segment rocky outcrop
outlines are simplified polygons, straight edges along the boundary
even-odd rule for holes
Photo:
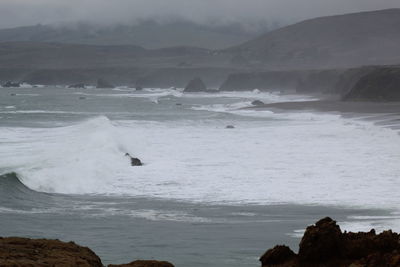
[[[2,85],[3,87],[8,88],[15,87],[13,88],[18,88],[22,85],[20,84],[21,83],[8,81]]]
[[[259,100],[255,100],[250,103],[254,106],[261,106],[265,105],[265,103]]]
[[[107,88],[112,88],[116,87],[104,79],[101,78],[97,80],[97,83],[96,88],[102,89]]]
[[[133,157],[128,153],[126,153],[125,156],[130,158],[131,166],[143,166],[143,164],[140,159]]]
[[[142,260],[138,260],[127,264],[116,265],[110,264],[112,265],[108,265],[108,267],[174,267],[174,265],[168,262],[164,261],[155,261],[151,260],[151,261]]]
[[[17,267],[28,266],[53,267],[57,266],[64,267],[73,267],[77,266],[84,267],[104,267],[100,259],[93,251],[86,247],[79,246],[73,242],[68,242],[68,243],[57,240],[38,239],[20,238],[16,237],[4,238],[0,237],[0,267]],[[166,261],[144,260],[138,260],[127,264],[115,265],[107,265],[110,267],[174,267],[174,265]]]
[[[362,232],[356,233],[343,233],[335,221],[328,217],[319,221],[314,225],[307,227],[304,235],[301,241],[298,255],[285,246],[278,246],[267,251],[260,259],[262,263],[262,267],[290,267],[313,266],[336,267],[360,266],[365,267],[385,266],[390,267],[400,266],[400,235],[389,230],[377,235],[373,229],[367,233]]]
[[[184,92],[202,92],[207,91],[207,88],[203,81],[199,78],[194,78],[196,79],[191,80],[186,87],[185,86]]]
[[[72,242],[67,243],[56,240],[34,239],[11,237],[13,238],[0,238],[0,266],[4,267],[19,266],[62,266],[71,267],[75,266],[90,267],[102,267],[103,265],[100,259],[93,251],[88,248],[79,246]]]
[[[400,101],[400,67],[384,67],[380,68],[377,68],[368,72],[367,74],[358,79],[358,80],[347,94],[344,95],[343,100],[352,101]]]
[[[68,86],[68,88],[73,88],[80,89],[85,88],[85,84],[83,83],[79,83],[77,84],[73,84]]]

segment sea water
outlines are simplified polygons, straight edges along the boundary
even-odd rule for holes
[[[334,113],[302,112],[279,112],[272,110],[250,110],[252,100],[259,100],[268,103],[313,100],[308,96],[252,91],[247,92],[187,93],[172,89],[147,89],[140,91],[128,88],[104,89],[68,89],[59,87],[0,89],[0,235],[57,238],[90,246],[107,263],[121,263],[140,258],[151,258],[169,260],[179,266],[258,266],[257,258],[268,248],[278,243],[286,242],[295,248],[302,229],[322,216],[331,216],[339,220],[346,230],[361,230],[390,228],[400,230],[398,209],[400,202],[397,190],[400,184],[400,137],[396,131],[376,125],[370,121],[346,118]],[[125,153],[140,158],[145,166],[132,167]]]

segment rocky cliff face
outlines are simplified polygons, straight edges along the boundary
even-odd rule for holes
[[[347,94],[344,95],[343,100],[352,101],[400,101],[400,67],[383,67],[372,70],[358,80]]]
[[[260,259],[262,263],[262,267],[290,267],[313,266],[336,267],[369,267],[384,266],[391,267],[400,266],[400,235],[389,230],[377,235],[373,229],[367,233],[352,233],[342,232],[339,226],[332,219],[327,217],[319,221],[314,225],[307,227],[306,231],[300,243],[299,253],[297,255],[286,246],[278,246],[267,251]]]
[[[290,90],[294,90],[300,93],[312,93],[316,92],[321,93],[337,93],[335,85],[340,80],[341,76],[346,70],[342,69],[334,69],[332,70],[314,70],[292,71],[275,71],[246,73],[238,73],[230,75],[226,81],[221,85],[220,90],[229,91],[234,91],[251,90],[255,89],[273,91]]]

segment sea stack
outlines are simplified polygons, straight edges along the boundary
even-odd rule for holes
[[[6,83],[2,85],[2,86],[6,88],[10,88],[12,87],[17,88],[21,87],[21,83],[17,82],[15,82],[7,81]]]
[[[73,84],[68,86],[68,88],[82,89],[85,88],[85,84],[83,83],[79,83],[77,84]]]
[[[202,92],[207,91],[207,87],[206,86],[202,80],[201,78],[194,78],[194,79],[190,81],[186,87],[185,86],[184,92]]]
[[[96,88],[103,89],[108,88],[112,88],[116,87],[107,81],[101,78],[97,80],[97,83]]]

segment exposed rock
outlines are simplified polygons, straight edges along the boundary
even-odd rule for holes
[[[96,88],[102,89],[107,88],[112,88],[116,87],[104,79],[101,78],[97,80],[97,83]]]
[[[159,261],[149,260],[151,261],[143,260],[139,260],[127,264],[115,265],[108,265],[108,267],[174,267],[174,265],[168,262],[164,261]]]
[[[278,245],[279,246],[276,246],[272,249],[267,251],[260,259],[261,263],[262,261],[262,266],[274,265],[283,263],[291,260],[295,258],[297,256],[296,255],[290,248],[286,246],[282,246]]]
[[[299,254],[294,254],[288,247],[282,246],[278,246],[266,252],[260,259],[263,267],[275,266],[286,267],[318,266],[331,267],[340,267],[357,266],[367,267],[384,266],[391,267],[400,266],[400,235],[391,231],[386,231],[378,235],[372,230],[367,233],[352,233],[342,232],[336,222],[327,217],[319,221],[315,225],[307,227],[306,231],[300,243]]]
[[[77,84],[73,84],[68,86],[68,88],[73,88],[80,89],[85,88],[85,84],[83,83],[79,83]]]
[[[86,97],[82,96],[80,96],[79,99],[82,100],[86,99]]]
[[[21,83],[8,81],[6,83],[2,85],[3,87],[8,88],[14,87],[15,88],[19,88],[21,85]]]
[[[143,90],[143,87],[139,85],[136,85],[135,89],[137,90],[135,91],[139,91]]]
[[[19,266],[40,266],[44,267],[51,266],[59,266],[72,267],[76,266],[89,267],[102,267],[103,265],[99,257],[92,251],[88,248],[79,246],[72,242],[66,243],[58,240],[34,239],[11,237],[13,238],[0,238],[0,266],[4,267]]]
[[[302,261],[311,262],[315,262],[327,260],[334,258],[340,257],[343,243],[341,230],[339,226],[330,218],[324,218],[316,223],[316,225],[307,227],[306,231],[300,243],[299,252],[299,256]]]
[[[359,79],[352,88],[343,98],[344,100],[357,101],[363,100],[366,101],[400,101],[400,67],[389,67],[385,68],[378,68],[371,71]]]
[[[131,166],[143,166],[143,164],[140,159],[133,157],[128,153],[126,153],[125,156],[129,157],[131,161]]]
[[[186,87],[185,86],[184,92],[202,92],[207,91],[207,88],[203,81],[199,78],[194,78],[196,79],[191,80]]]
[[[255,100],[251,102],[252,105],[257,106],[261,106],[265,105],[265,103],[259,100]]]
[[[228,125],[224,128],[229,129],[233,129],[236,128],[232,125]]]

